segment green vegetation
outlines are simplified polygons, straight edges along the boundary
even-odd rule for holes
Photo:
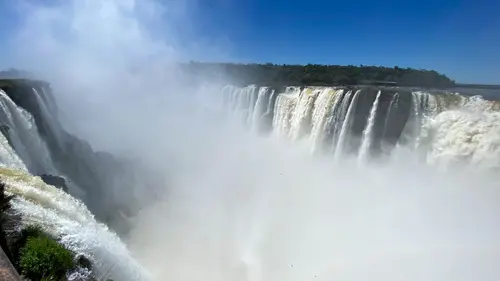
[[[18,271],[32,281],[47,280],[66,280],[66,273],[83,263],[74,261],[74,253],[66,249],[53,238],[48,235],[38,226],[33,225],[26,227],[20,231],[11,244],[11,252],[13,257],[11,261]]]
[[[10,250],[12,254],[12,258],[11,261],[14,266],[18,271],[23,271],[20,265],[20,261],[21,251],[27,243],[29,238],[36,238],[45,236],[45,234],[41,228],[37,226],[27,226],[21,230],[11,243]]]
[[[228,78],[242,85],[253,84],[273,86],[294,86],[310,85],[327,86],[373,84],[384,82],[394,82],[399,86],[446,88],[455,86],[455,81],[436,71],[410,68],[376,66],[330,65],[309,64],[305,65],[281,65],[269,63],[263,64],[210,63],[196,62],[191,62],[186,64],[180,64],[181,68],[187,73],[197,76],[201,79],[207,78],[211,79]],[[29,78],[34,79],[35,75],[25,71],[14,69],[0,71],[0,77],[7,79]],[[0,80],[0,86],[9,82]]]
[[[274,86],[275,85],[319,85],[325,86],[344,85],[375,84],[382,82],[395,82],[400,86],[431,87],[440,88],[453,87],[456,83],[446,76],[435,71],[431,70],[415,69],[409,68],[373,66],[358,66],[350,65],[346,66],[334,65],[318,65],[314,64],[300,65],[252,64],[214,63],[206,63],[192,62],[183,66],[189,73],[211,75],[215,79],[219,76],[231,78],[241,84],[253,84]]]
[[[500,85],[484,84],[458,84],[455,86],[462,88],[482,89],[491,90],[500,90]]]
[[[37,237],[29,237],[26,244],[21,250],[20,255],[20,266],[22,270],[21,273],[31,280],[33,281],[42,280],[50,280],[61,281],[66,280],[66,273],[75,268],[75,264],[73,260],[73,253],[66,249],[55,241],[44,235]]]
[[[82,256],[75,260],[75,254],[63,246],[53,237],[44,232],[43,229],[35,225],[27,226],[20,231],[6,235],[4,228],[7,224],[17,223],[18,217],[8,213],[11,206],[11,201],[13,197],[5,193],[6,184],[0,181],[0,245],[18,272],[33,281],[50,280],[55,281],[66,280],[66,274],[77,267],[91,269],[91,264],[89,260]]]

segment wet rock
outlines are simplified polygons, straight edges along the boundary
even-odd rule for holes
[[[47,184],[52,185],[63,190],[63,191],[68,192],[68,188],[66,184],[66,180],[62,177],[58,176],[43,174],[39,177]]]
[[[76,265],[82,268],[85,268],[89,270],[92,270],[92,264],[90,260],[86,257],[82,255],[81,255],[77,257],[76,261]]]

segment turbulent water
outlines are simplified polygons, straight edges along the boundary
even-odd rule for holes
[[[104,224],[98,222],[82,201],[76,199],[67,193],[53,186],[45,184],[37,175],[46,174],[64,176],[55,166],[45,140],[41,137],[33,116],[27,111],[17,105],[4,91],[0,89],[0,122],[4,129],[0,135],[0,178],[6,185],[7,193],[15,195],[12,204],[12,211],[22,217],[19,227],[34,224],[39,225],[46,231],[59,239],[67,248],[72,250],[78,255],[85,255],[94,265],[94,274],[101,279],[112,278],[116,280],[150,280],[147,272],[132,256],[126,246],[115,233]],[[40,107],[44,118],[55,135],[60,136],[61,130],[54,121],[56,117],[55,105],[47,94],[42,95],[33,88],[33,92]],[[69,276],[70,280],[87,277],[90,272],[78,271]],[[74,194],[79,194],[74,185],[67,178],[67,183]]]
[[[422,91],[394,88],[341,87],[288,87],[283,89],[253,86],[243,88],[227,86],[222,89],[223,111],[228,122],[220,125],[224,129],[213,129],[209,118],[202,124],[209,129],[194,138],[203,140],[181,148],[186,158],[193,157],[188,173],[179,168],[179,175],[172,175],[176,183],[168,192],[168,199],[144,209],[131,236],[139,260],[149,269],[156,280],[267,281],[339,280],[344,281],[378,280],[383,281],[412,280],[418,281],[441,280],[497,280],[500,272],[495,264],[500,258],[500,226],[498,222],[500,195],[498,170],[500,146],[499,103],[476,96],[467,96],[445,91]]]
[[[6,185],[8,193],[16,195],[12,205],[13,211],[22,215],[22,225],[40,225],[47,232],[60,240],[65,247],[80,255],[87,257],[93,264],[98,276],[103,277],[110,277],[117,280],[147,280],[148,276],[146,271],[132,258],[128,249],[116,234],[109,230],[107,226],[97,222],[91,213],[82,202],[53,186],[47,185],[39,178],[22,171],[2,168],[0,172],[0,177]],[[84,272],[76,272],[84,277]]]
[[[20,107],[5,92],[0,91],[0,123],[4,126],[0,135],[0,178],[7,183],[7,192],[16,195],[12,209],[23,216],[22,225],[36,223],[61,240],[64,245],[94,262],[97,274],[119,280],[178,280],[235,281],[364,280],[371,275],[376,280],[476,280],[489,280],[500,273],[490,261],[499,259],[500,229],[495,223],[499,196],[495,174],[500,166],[500,103],[475,96],[466,96],[449,92],[428,92],[394,88],[377,88],[289,87],[282,89],[254,86],[244,87],[224,86],[221,91],[226,122],[209,125],[247,128],[249,135],[237,130],[220,129],[217,136],[192,133],[186,143],[193,145],[187,176],[172,175],[177,186],[170,188],[168,202],[154,202],[138,216],[129,241],[132,251],[104,224],[98,222],[84,204],[67,193],[44,183],[37,175],[43,173],[65,176],[54,163],[53,156],[31,113]],[[42,117],[59,147],[65,144],[53,98],[42,88],[33,90]],[[481,185],[481,190],[471,194],[470,185]],[[466,167],[468,175],[453,172]],[[469,263],[470,269],[460,268]]]
[[[485,100],[480,96],[466,96],[450,92],[428,92],[389,88],[376,90],[368,88],[296,87],[288,87],[276,97],[275,90],[267,87],[258,88],[254,86],[243,88],[228,86],[224,88],[225,108],[246,126],[254,128],[268,128],[267,133],[292,142],[305,143],[311,147],[313,153],[320,152],[331,154],[337,159],[346,155],[356,155],[361,163],[371,157],[387,154],[396,147],[403,147],[423,153],[427,162],[446,166],[455,163],[463,165],[469,163],[499,167],[495,160],[498,152],[497,143],[492,141],[492,137],[496,138],[500,109],[500,102]],[[488,156],[487,150],[494,154]]]

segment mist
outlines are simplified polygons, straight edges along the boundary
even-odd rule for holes
[[[75,0],[46,3],[31,1],[21,1],[16,5],[22,19],[19,31],[10,42],[13,57],[17,59],[16,67],[31,70],[43,79],[50,81],[57,97],[57,102],[64,115],[62,119],[66,128],[87,140],[97,149],[131,153],[138,151],[141,156],[145,151],[139,151],[141,147],[150,150],[159,146],[147,143],[168,140],[169,131],[176,130],[179,134],[182,129],[181,122],[190,122],[179,116],[178,111],[183,112],[187,104],[199,104],[193,100],[199,98],[195,87],[186,87],[192,78],[180,69],[177,63],[183,60],[186,54],[174,48],[178,37],[166,23],[177,26],[189,25],[189,20],[183,16],[190,3],[186,1],[170,1],[166,4],[154,0],[139,1],[129,0],[81,1]],[[205,97],[211,93],[204,93]]]
[[[17,68],[30,70],[51,83],[67,129],[90,142],[94,148],[137,159],[146,166],[168,175],[168,183],[158,183],[156,188],[162,195],[132,219],[132,230],[126,242],[137,258],[152,274],[156,280],[249,280],[253,281],[290,280],[441,280],[496,280],[500,270],[495,263],[499,257],[500,227],[497,222],[500,194],[495,185],[496,179],[481,173],[441,172],[417,160],[412,152],[400,150],[387,163],[362,166],[350,158],[335,164],[330,157],[312,157],[304,145],[287,143],[271,138],[261,138],[224,119],[220,109],[218,85],[232,81],[216,81],[191,76],[181,71],[175,63],[190,56],[176,43],[182,31],[173,27],[196,24],[189,17],[189,9],[196,6],[196,2],[180,1],[125,0],[85,1],[71,0],[46,3],[31,1],[15,2],[22,19],[17,35],[8,42]],[[200,48],[196,36],[182,35]],[[224,54],[224,46],[200,46],[218,50]],[[189,82],[194,78],[203,82],[193,86]]]

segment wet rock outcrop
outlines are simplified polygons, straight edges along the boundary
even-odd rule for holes
[[[60,176],[56,176],[52,175],[43,174],[39,177],[47,184],[52,185],[66,192],[68,192],[68,187],[64,178]]]

